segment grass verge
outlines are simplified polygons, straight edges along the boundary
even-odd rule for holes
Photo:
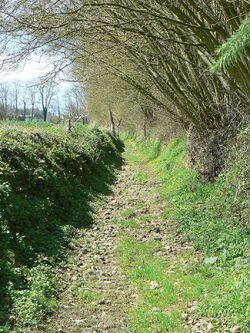
[[[207,331],[216,332],[249,332],[250,304],[249,292],[250,288],[249,271],[250,267],[249,256],[249,231],[248,227],[249,207],[249,180],[247,173],[249,166],[249,154],[247,148],[249,144],[249,128],[245,128],[239,135],[236,141],[228,151],[228,159],[226,167],[215,182],[203,184],[199,180],[196,174],[188,166],[184,139],[175,139],[160,151],[156,142],[144,144],[139,138],[127,139],[127,158],[134,163],[140,165],[142,160],[144,169],[153,170],[163,185],[161,192],[165,202],[164,218],[176,222],[183,239],[191,241],[196,250],[202,251],[203,258],[201,263],[194,261],[195,253],[181,254],[170,260],[166,261],[153,255],[156,251],[154,244],[141,244],[128,239],[121,242],[120,247],[121,260],[131,281],[138,291],[138,300],[136,308],[131,314],[132,318],[130,332],[188,332],[187,324],[194,329],[201,325],[205,326]],[[156,281],[159,288],[151,290],[148,281]]]

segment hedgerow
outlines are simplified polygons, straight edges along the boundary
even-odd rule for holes
[[[55,126],[17,126],[2,124],[0,128],[0,298],[1,302],[0,311],[0,331],[7,332],[12,326],[19,332],[28,332],[30,327],[40,321],[43,316],[55,306],[54,279],[50,266],[63,255],[63,250],[74,228],[87,226],[91,221],[91,206],[96,197],[109,190],[109,184],[114,178],[113,169],[120,160],[121,143],[107,132],[82,126],[76,126],[69,134],[62,128]]]

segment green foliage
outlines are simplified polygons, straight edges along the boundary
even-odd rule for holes
[[[92,290],[83,290],[80,295],[81,303],[82,301],[85,305],[85,307],[92,309],[96,307],[97,306],[99,301],[103,298],[103,295],[99,292]]]
[[[94,202],[103,194],[109,192],[109,185],[114,179],[113,169],[120,161],[119,152],[122,147],[120,142],[108,133],[83,126],[76,126],[70,134],[61,127],[49,125],[34,125],[3,123],[0,127],[0,298],[1,302],[0,311],[0,325],[14,326],[20,332],[25,328],[25,333],[55,307],[55,295],[53,267],[54,262],[62,258],[65,248],[76,229],[88,226],[91,222],[91,212]]]
[[[210,273],[207,275],[221,281],[212,288],[205,290],[204,295],[196,294],[200,299],[200,306],[199,310],[201,315],[213,318],[218,332],[238,324],[243,332],[248,332],[249,322],[249,258],[249,231],[247,226],[250,208],[249,201],[249,191],[250,187],[248,173],[250,163],[248,150],[250,130],[248,126],[238,135],[237,140],[229,144],[227,163],[224,170],[213,183],[201,183],[194,171],[189,168],[186,156],[186,149],[184,140],[180,139],[173,140],[163,149],[158,157],[150,162],[150,166],[159,173],[163,184],[162,193],[165,199],[165,207],[164,218],[176,221],[179,229],[184,237],[192,242],[196,249],[204,251],[204,263],[198,268]],[[137,145],[137,141],[131,140],[127,142],[138,159],[150,160],[151,152],[147,150],[148,144],[143,148],[132,148]],[[209,281],[206,274],[205,281]],[[196,290],[197,286],[194,286],[192,290]]]
[[[27,282],[26,288],[21,290],[17,290],[10,288],[11,297],[15,300],[14,304],[13,313],[15,316],[14,320],[18,323],[19,332],[27,333],[27,327],[31,327],[35,325],[41,321],[44,317],[44,315],[55,309],[57,305],[56,298],[55,300],[57,282],[55,277],[53,273],[51,273],[51,269],[48,265],[40,264],[28,270],[28,276],[26,276]]]
[[[215,72],[221,71],[229,68],[235,65],[244,55],[247,56],[247,51],[250,45],[250,14],[248,14],[247,18],[242,22],[238,30],[219,48],[217,52],[218,58],[215,63],[212,67],[212,71]]]

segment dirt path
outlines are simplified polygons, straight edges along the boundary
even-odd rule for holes
[[[130,237],[143,242],[153,239],[162,243],[159,255],[172,256],[177,250],[186,251],[184,246],[179,247],[178,239],[173,239],[172,235],[171,224],[162,221],[161,216],[164,205],[157,191],[161,185],[151,180],[138,180],[138,170],[126,162],[119,172],[111,193],[95,214],[94,219],[95,223],[92,228],[79,230],[77,236],[72,244],[67,263],[62,265],[59,272],[63,280],[61,297],[58,311],[39,332],[48,333],[126,333],[128,324],[127,312],[137,297],[136,293],[128,283],[126,277],[120,268],[116,249],[119,239],[128,233]],[[145,229],[145,225],[140,229],[126,228],[117,222],[121,215],[135,219],[144,217],[145,222],[149,227]],[[154,215],[147,221],[147,217]]]

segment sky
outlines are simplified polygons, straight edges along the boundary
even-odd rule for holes
[[[18,70],[8,72],[4,71],[5,72],[0,73],[0,82],[19,80],[22,81],[30,80],[46,74],[51,67],[51,66],[48,61],[37,56],[33,56],[32,59],[28,60],[24,63],[21,64]]]
[[[54,68],[53,67],[50,59],[36,55],[32,55],[32,58],[22,63],[17,70],[11,71],[4,71],[0,72],[0,83],[4,84],[5,83],[10,83],[17,80],[23,82],[23,85],[27,81],[38,78],[45,75]],[[59,82],[57,87],[58,91],[58,96],[63,104],[64,98],[64,94],[66,90],[70,87],[71,83],[65,82]]]

